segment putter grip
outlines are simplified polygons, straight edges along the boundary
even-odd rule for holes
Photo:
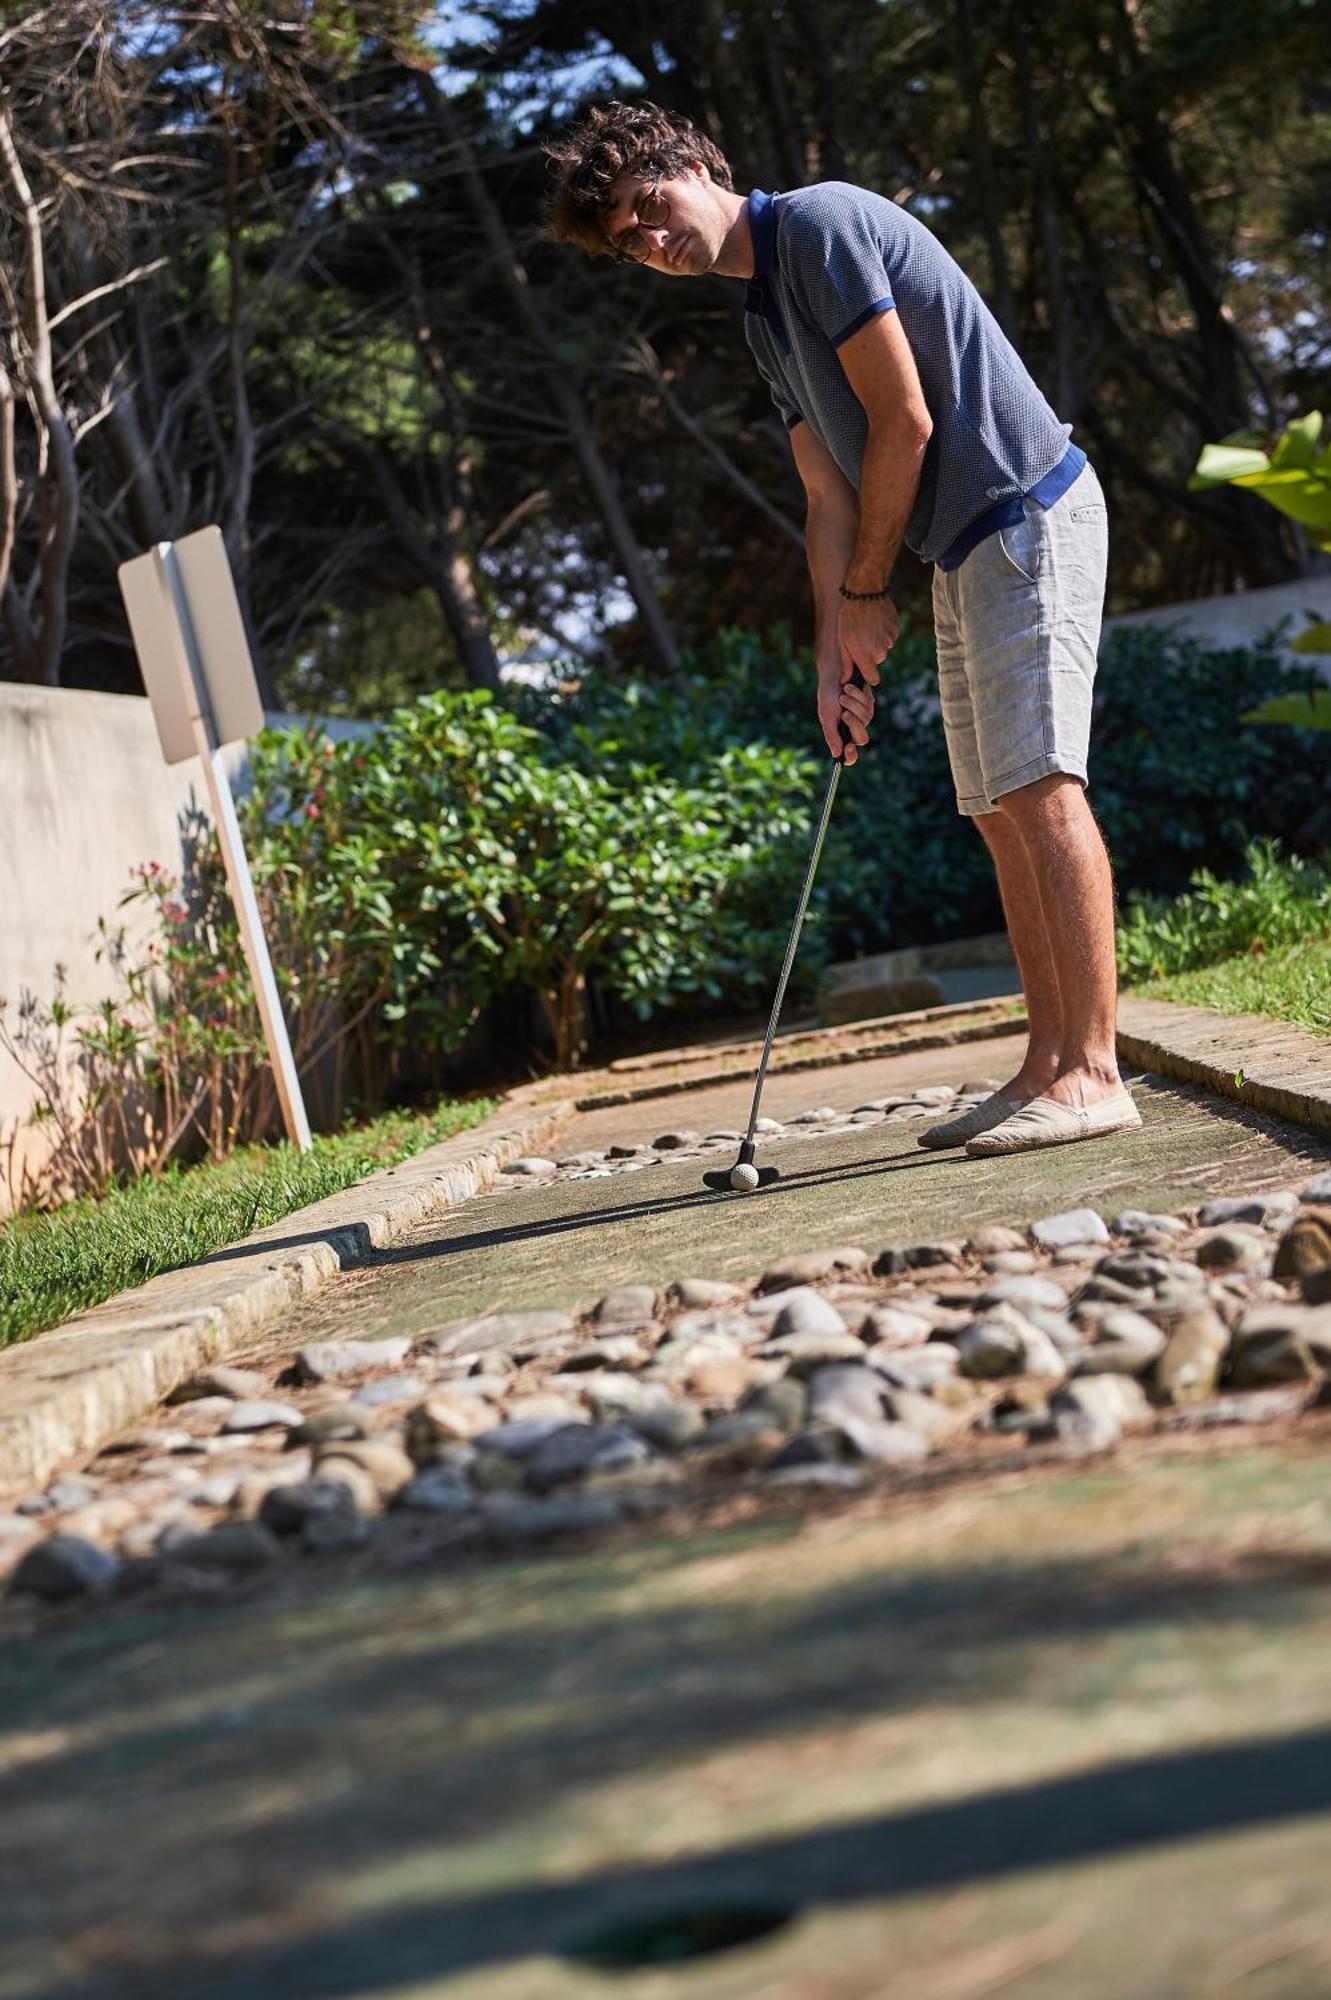
[[[852,742],[850,730],[844,720],[839,720],[838,726],[843,749]],[[847,685],[862,687],[866,684],[860,671],[857,666],[853,670]]]

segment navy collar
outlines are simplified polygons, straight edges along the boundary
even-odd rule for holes
[[[775,196],[756,189],[748,196],[748,214],[754,257],[754,275],[748,282],[744,311],[759,315],[765,320],[782,346],[789,346],[771,283],[772,274],[778,269],[776,254],[776,221]]]

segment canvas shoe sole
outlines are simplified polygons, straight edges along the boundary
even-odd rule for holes
[[[995,1092],[977,1105],[969,1107],[966,1111],[930,1127],[918,1136],[918,1144],[930,1150],[965,1145],[969,1140],[994,1128],[1012,1116],[1017,1107],[1000,1092]]]
[[[1087,1107],[1072,1107],[1048,1096],[1039,1096],[1012,1113],[1006,1120],[968,1142],[966,1150],[971,1156],[986,1157],[1068,1143],[1140,1127],[1142,1118],[1129,1092],[1124,1088],[1114,1096]]]

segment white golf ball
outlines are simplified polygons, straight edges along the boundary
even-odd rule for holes
[[[758,1170],[752,1164],[737,1164],[730,1172],[730,1186],[737,1191],[752,1191],[758,1187],[760,1178]]]

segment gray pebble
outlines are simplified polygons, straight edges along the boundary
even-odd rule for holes
[[[927,1341],[931,1325],[931,1320],[905,1307],[881,1305],[870,1308],[857,1328],[858,1337],[867,1345],[909,1346]]]
[[[808,1409],[811,1420],[839,1425],[846,1415],[864,1421],[877,1421],[883,1418],[886,1386],[881,1375],[863,1364],[848,1363],[825,1366],[815,1369],[808,1379]]]
[[[233,1403],[222,1427],[224,1433],[229,1434],[254,1432],[270,1428],[297,1429],[304,1423],[303,1413],[292,1405],[263,1401],[241,1401]]]
[[[1150,1421],[1150,1407],[1139,1384],[1128,1375],[1109,1374],[1076,1378],[1055,1393],[1050,1406],[1057,1435],[1065,1443],[1085,1452],[1112,1448],[1127,1429],[1140,1428]]]
[[[1234,1223],[1252,1223],[1260,1225],[1287,1220],[1299,1207],[1299,1196],[1287,1190],[1255,1195],[1214,1199],[1202,1205],[1198,1213],[1198,1223],[1204,1227]]]
[[[264,1527],[281,1536],[300,1534],[311,1517],[322,1515],[352,1516],[357,1512],[356,1496],[349,1485],[338,1479],[315,1476],[310,1479],[270,1488],[261,1501],[257,1518]]]
[[[1198,1243],[1195,1252],[1198,1267],[1207,1270],[1249,1270],[1270,1265],[1270,1251],[1267,1245],[1234,1229],[1219,1228]]]
[[[545,1493],[595,1470],[608,1470],[635,1463],[650,1456],[645,1440],[625,1424],[600,1425],[572,1424],[560,1427],[540,1442],[524,1461],[526,1483],[534,1493]]]
[[[695,1146],[700,1142],[700,1136],[696,1131],[668,1131],[654,1139],[651,1143],[655,1151],[672,1151]]]
[[[866,1252],[853,1245],[796,1254],[767,1269],[759,1279],[759,1294],[802,1290],[820,1282],[867,1272],[869,1260]]]
[[[241,1573],[265,1567],[281,1555],[281,1545],[270,1530],[257,1521],[222,1522],[203,1534],[187,1533],[160,1537],[158,1546],[173,1558],[190,1565]]]
[[[788,1336],[843,1335],[847,1333],[846,1322],[836,1307],[809,1286],[801,1286],[787,1293],[772,1329],[774,1340],[780,1340]]]
[[[614,1288],[601,1297],[594,1308],[593,1316],[599,1324],[609,1323],[639,1325],[653,1320],[656,1308],[656,1293],[653,1287],[641,1285],[627,1285]]]
[[[1112,1233],[1127,1236],[1179,1234],[1186,1232],[1187,1224],[1174,1215],[1131,1210],[1121,1213],[1112,1219],[1110,1226]]]
[[[1077,1374],[1125,1373],[1140,1376],[1157,1362],[1166,1347],[1166,1336],[1158,1326],[1144,1316],[1126,1307],[1110,1307],[1094,1325],[1095,1339],[1078,1360]]]
[[[216,1366],[196,1373],[174,1389],[165,1400],[171,1406],[207,1399],[222,1397],[232,1400],[254,1400],[264,1398],[268,1385],[265,1377],[258,1371]]]
[[[870,1350],[866,1361],[890,1384],[903,1389],[927,1392],[959,1372],[960,1356],[956,1345],[944,1342],[930,1342],[921,1346],[887,1351],[880,1349]]]
[[[355,1402],[330,1405],[307,1416],[289,1435],[288,1445],[319,1445],[342,1439],[364,1439],[370,1435],[371,1423],[364,1405]]]
[[[296,1356],[296,1366],[301,1379],[310,1382],[337,1381],[380,1368],[398,1368],[406,1360],[412,1342],[406,1337],[393,1337],[380,1340],[320,1342],[301,1347]]]
[[[746,1392],[738,1406],[737,1414],[760,1419],[763,1427],[786,1432],[795,1430],[804,1424],[809,1414],[810,1391],[798,1378],[787,1375],[769,1383],[757,1384]]]
[[[420,1473],[397,1492],[393,1503],[395,1508],[410,1511],[456,1515],[469,1511],[475,1504],[475,1496],[464,1474],[457,1468],[438,1465]]]
[[[1042,1218],[1031,1225],[1030,1236],[1040,1246],[1050,1250],[1070,1245],[1105,1243],[1109,1242],[1109,1233],[1103,1220],[1097,1212],[1087,1207],[1063,1212]]]
[[[515,1357],[536,1355],[554,1346],[574,1331],[574,1321],[568,1313],[550,1309],[530,1309],[491,1314],[470,1320],[427,1337],[425,1344],[432,1352],[442,1355],[484,1355],[490,1368],[502,1353]]]
[[[705,1278],[684,1278],[676,1281],[670,1289],[671,1299],[680,1306],[688,1308],[722,1307],[731,1303],[739,1296],[739,1288],[732,1284]]]
[[[977,1307],[983,1308],[1006,1301],[1020,1306],[1033,1305],[1059,1310],[1067,1306],[1066,1290],[1054,1280],[1036,1275],[1014,1275],[1001,1277],[985,1288],[975,1301]]]
[[[20,1560],[10,1578],[9,1588],[11,1595],[29,1594],[52,1602],[74,1597],[104,1594],[114,1587],[121,1567],[115,1556],[80,1536],[56,1534],[30,1548]]]
[[[503,1170],[507,1174],[526,1177],[536,1177],[551,1174],[557,1171],[557,1162],[540,1156],[524,1156],[508,1164]]]
[[[407,1374],[394,1374],[365,1384],[353,1393],[352,1403],[368,1408],[373,1408],[418,1400],[426,1393],[426,1385],[420,1378]]]

